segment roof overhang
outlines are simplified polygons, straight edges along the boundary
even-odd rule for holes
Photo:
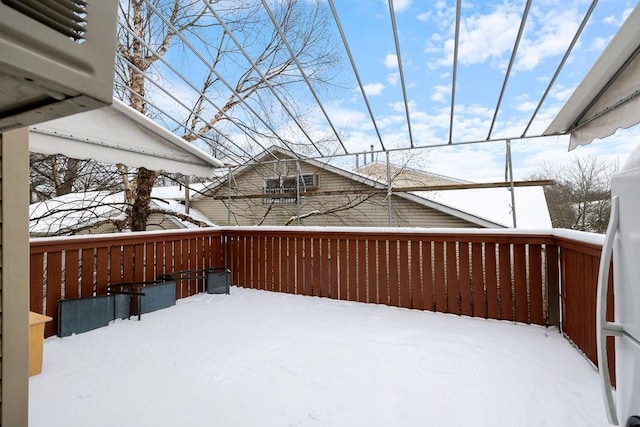
[[[640,3],[634,9],[618,32],[546,130],[543,135],[571,134],[569,150],[581,145],[585,145],[596,139],[612,135],[618,128],[627,128],[640,123]]]
[[[214,168],[223,167],[223,163],[181,138],[168,131],[145,116],[115,98],[112,105],[102,108],[38,124],[30,127],[29,147],[31,151],[49,155],[59,154],[78,159],[91,159],[110,164],[124,164],[130,167],[143,167],[148,169],[204,177],[212,177]]]

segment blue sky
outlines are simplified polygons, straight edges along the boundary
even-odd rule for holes
[[[455,1],[420,1],[402,0],[394,3],[415,145],[430,145],[447,142],[451,96],[451,69],[455,14]],[[516,36],[525,1],[463,2],[453,142],[486,139]],[[520,136],[524,129],[591,1],[538,1],[534,0],[492,136]],[[352,0],[335,2],[359,69],[387,147],[408,146],[408,135],[391,26],[387,3],[383,1]],[[601,0],[594,11],[591,19],[529,132],[535,134],[543,130],[584,75],[634,6],[636,1]],[[567,138],[514,140],[512,144],[515,172],[521,178],[527,177],[545,161],[548,165],[569,163],[574,156],[597,156],[607,160],[624,159],[636,144],[640,130],[633,128],[569,153]],[[498,142],[456,147],[435,148],[413,152],[412,161],[437,172],[478,181],[504,179],[505,143]],[[354,136],[349,144],[362,150],[379,143],[375,137],[361,135],[369,116],[361,105],[358,93],[354,91],[353,96],[334,101],[343,122],[348,123]]]
[[[455,11],[456,0],[419,1],[415,0],[394,0],[394,4],[414,142],[416,146],[437,145],[448,141]],[[453,143],[486,140],[524,8],[525,0],[477,1],[463,0],[453,137]],[[521,135],[592,0],[533,0],[526,27],[491,137],[517,137]],[[340,18],[386,148],[409,147],[409,137],[388,2],[383,0],[333,0]],[[638,1],[632,0],[600,0],[574,50],[528,133],[534,135],[542,132],[581,80]],[[523,180],[543,165],[566,165],[576,156],[596,156],[604,160],[622,162],[640,140],[640,125],[568,153],[568,137],[513,140],[512,149],[516,178]],[[407,151],[392,154],[392,161],[474,181],[504,180],[505,142],[487,143]],[[337,70],[333,90],[321,91],[322,102],[350,152],[381,148],[334,23],[330,22],[335,50],[344,56],[343,66]],[[320,139],[332,133],[309,92],[299,92],[299,101],[311,114],[304,120],[304,128],[312,137]],[[181,69],[196,81],[197,61],[190,59],[184,48],[171,51],[171,60],[181,64]],[[167,75],[164,80],[181,98],[193,102],[195,96],[189,87]],[[279,125],[278,132],[293,141],[306,141],[297,127],[286,121]],[[346,169],[355,166],[355,156],[334,160]],[[224,132],[241,141],[246,139],[228,124]],[[233,73],[234,64],[222,64],[221,72]],[[220,91],[220,104],[226,98]]]

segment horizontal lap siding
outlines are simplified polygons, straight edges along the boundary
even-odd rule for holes
[[[300,203],[300,215],[318,210],[323,212],[335,208],[341,209],[335,214],[310,216],[301,220],[301,225],[310,226],[372,226],[383,227],[389,225],[388,205],[385,194],[377,194],[365,193],[371,187],[341,175],[301,162],[300,166],[302,174],[317,174],[319,185],[318,189],[322,191],[365,190],[363,194],[320,196],[305,196]],[[285,225],[290,218],[298,214],[296,202],[265,205],[262,198],[236,199],[231,201],[231,224],[228,224],[227,200],[218,200],[205,196],[198,196],[191,201],[191,205],[215,223],[221,225]],[[478,227],[475,224],[395,195],[392,195],[391,202],[394,221],[394,226],[426,227],[450,227],[461,228]],[[274,165],[262,166],[246,171],[233,181],[232,195],[242,194],[249,195],[262,194],[265,179],[277,176],[273,169]],[[225,197],[228,193],[228,187],[225,182],[213,196]],[[289,163],[287,174],[296,174],[295,163]],[[234,190],[236,182],[240,189],[239,193]]]

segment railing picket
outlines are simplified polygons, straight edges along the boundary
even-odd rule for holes
[[[273,279],[274,273],[275,253],[273,245],[274,245],[274,236],[269,236],[264,239],[264,267],[265,267],[263,280],[264,284],[264,289],[270,291],[274,291],[274,286]]]
[[[518,244],[514,246],[514,277],[515,299],[516,321],[525,323],[529,323],[528,310],[528,293],[526,279],[526,257],[525,246],[522,244]]]
[[[389,244],[389,305],[399,307],[399,302],[400,284],[398,263],[399,261],[398,240],[390,239]]]
[[[122,281],[127,282],[135,281],[134,276],[134,249],[132,245],[127,245],[123,247],[123,274]],[[84,266],[84,260],[83,263]]]
[[[529,245],[529,263],[530,303],[531,323],[537,324],[541,325],[545,323],[543,308],[544,300],[542,282],[542,250],[541,245],[533,245]]]
[[[156,271],[155,265],[157,261],[155,257],[155,246],[154,242],[147,242],[144,247],[145,253],[145,259],[144,268],[145,266],[144,280],[155,280],[155,269]],[[97,263],[100,265],[100,262]]]
[[[321,292],[322,270],[323,269],[322,256],[320,250],[320,243],[321,239],[317,237],[312,239],[311,274],[311,295],[316,296],[322,296]]]
[[[329,243],[329,259],[328,268],[329,273],[328,280],[329,278],[328,296],[333,299],[339,299],[339,282],[338,257],[338,253],[339,241],[336,239],[327,240]]]
[[[297,240],[293,238],[287,238],[287,246],[286,269],[287,280],[286,283],[286,288],[285,292],[296,294],[296,268],[297,268],[295,247]]]
[[[469,254],[470,248],[470,244],[467,242],[459,242],[459,263],[460,275],[459,273],[460,280],[459,284],[460,294],[460,315],[472,316],[473,314],[471,295],[471,281],[470,258]]]
[[[236,236],[234,243],[235,251],[231,259],[235,262],[235,271],[238,273],[233,276],[236,277],[236,285],[243,287],[249,287],[247,282],[246,273],[246,259],[248,258],[246,248],[246,236]]]
[[[367,268],[366,255],[368,244],[367,240],[362,239],[358,241],[358,253],[357,276],[356,275],[357,281],[358,297],[357,302],[367,302],[367,298],[366,293],[367,283],[366,283],[368,272]]]
[[[303,257],[304,261],[302,265],[303,276],[302,277],[302,295],[312,295],[311,288],[311,276],[313,270],[311,266],[313,262],[313,254],[311,251],[311,238],[307,239],[303,239]]]
[[[62,297],[61,281],[62,277],[62,253],[61,251],[47,253],[47,262],[46,266],[47,280],[47,286],[45,295],[46,299],[45,307],[46,311],[45,314],[53,318],[53,321],[46,323],[45,328],[45,335],[48,336],[55,334],[57,327],[57,303]]]
[[[30,257],[30,310],[37,313],[43,313],[44,295],[45,277],[47,277],[44,270],[44,253],[32,253]]]
[[[471,246],[472,250],[472,280],[473,316],[486,318],[487,316],[485,303],[483,257],[482,243],[477,243],[473,242]]]
[[[486,286],[487,313],[487,317],[491,319],[499,319],[498,294],[496,252],[496,245],[493,243],[485,243],[485,264]]]
[[[503,320],[515,320],[513,313],[514,305],[512,289],[511,270],[511,244],[499,243],[499,275],[500,297],[500,318]]]
[[[109,256],[110,259],[109,264],[110,265],[109,272],[109,279],[110,283],[117,283],[122,281],[122,272],[123,268],[122,263],[122,248],[119,244],[115,246],[111,246]]]
[[[154,273],[154,278],[159,278],[161,275],[166,273],[167,271],[165,268],[165,242],[156,242],[154,247],[155,267]]]
[[[409,244],[408,240],[399,240],[399,278],[400,296],[399,307],[411,308],[410,288],[411,286],[409,276],[410,278],[410,269]]]
[[[179,271],[186,270],[186,266],[183,268],[183,239],[176,239],[171,242],[172,246],[172,253],[173,255],[171,263],[171,268],[170,272],[174,272]],[[176,283],[176,294],[177,298],[182,298],[183,296],[182,290],[184,286],[183,280]]]
[[[548,299],[548,306],[547,325],[559,325],[560,300],[559,289],[558,248],[556,245],[546,245],[545,248],[546,255],[547,289],[546,296]]]
[[[347,253],[348,241],[347,239],[340,239],[338,242],[338,256],[336,260],[338,271],[339,269],[338,278],[338,294],[340,300],[349,300],[349,289],[348,285],[349,269],[349,261]]]
[[[181,241],[182,247],[182,266],[181,270],[191,270],[194,268],[191,263],[192,259],[192,254],[191,250],[192,246],[192,238],[186,238]],[[181,298],[184,298],[192,295],[194,286],[194,279],[189,279],[187,280],[180,280],[181,287],[182,291]]]
[[[80,296],[79,289],[79,271],[80,267],[79,258],[79,250],[75,249],[65,251],[64,262],[65,265],[64,270],[64,295],[65,299],[76,298]]]
[[[144,245],[139,243],[134,246],[134,281],[142,281],[146,279],[144,279],[145,265],[145,257]]]
[[[459,269],[457,259],[457,253],[456,242],[452,241],[448,241],[446,244],[446,271],[447,293],[447,300],[446,302],[447,312],[455,314],[460,314],[459,301],[459,290],[458,273]]]
[[[435,290],[435,283],[434,273],[432,265],[434,258],[432,247],[432,242],[429,240],[423,240],[421,245],[422,249],[422,276],[424,309],[434,311],[435,309],[435,300],[434,296]]]
[[[109,283],[108,278],[109,277],[108,264],[109,251],[107,247],[101,246],[96,249],[96,289],[99,295],[105,295],[107,287]],[[69,286],[67,282],[67,290]],[[77,263],[76,266],[77,269]]]
[[[325,297],[329,297],[330,293],[329,289],[330,285],[331,276],[330,272],[329,247],[330,242],[329,239],[322,239],[321,242],[320,255],[321,265],[320,296]]]
[[[347,300],[353,302],[357,301],[357,275],[358,271],[357,254],[357,249],[358,245],[357,240],[349,239],[347,247],[348,247],[348,257],[346,270],[347,274],[348,290],[348,296]]]
[[[197,242],[197,238],[189,239],[189,249],[188,253],[189,263],[189,270],[194,270],[198,269],[198,257]],[[197,294],[199,291],[199,279],[190,279],[189,282],[189,291],[188,295],[191,296]]]
[[[377,245],[378,259],[378,264],[376,268],[378,280],[378,290],[377,301],[381,304],[390,304],[389,300],[391,289],[390,268],[389,270],[390,260],[390,254],[388,250],[390,243],[387,239],[378,241]]]
[[[411,241],[411,263],[410,267],[411,299],[411,308],[422,310],[424,309],[424,305],[422,289],[422,283],[420,271],[421,264],[422,262],[420,254],[421,248],[421,241],[416,239]]]
[[[444,242],[435,242],[434,264],[435,270],[434,274],[435,284],[435,310],[438,312],[446,312],[446,305],[445,260],[445,256],[444,252],[445,244]]]
[[[94,265],[94,248],[86,248],[81,250],[81,261],[82,265],[80,283],[81,283],[80,290],[80,296],[84,297],[97,295],[97,291],[95,287],[95,279],[94,274],[95,270]]]
[[[380,258],[379,251],[381,250],[381,246],[377,240],[370,240],[369,242],[367,258],[367,269],[369,273],[368,277],[367,296],[367,302],[374,303],[379,303],[381,299],[386,302],[386,289],[382,290],[379,286],[380,276],[384,272],[379,271],[377,267],[384,265],[384,261],[378,262]],[[385,270],[384,274],[386,274]]]

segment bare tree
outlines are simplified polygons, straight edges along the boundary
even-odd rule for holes
[[[545,164],[533,177],[555,178],[556,182],[555,186],[546,186],[544,190],[553,226],[557,228],[563,228],[601,233],[606,231],[610,213],[610,189],[611,177],[618,169],[618,163],[608,163],[593,157],[576,157],[570,165],[562,168],[553,168]]]
[[[371,163],[361,170],[362,177],[357,174],[350,178],[341,176],[341,173],[323,172],[325,163],[301,161],[277,151],[271,151],[279,157],[279,161],[261,162],[244,167],[237,175],[233,175],[230,183],[226,179],[215,187],[211,187],[208,194],[214,201],[200,201],[202,209],[219,216],[212,219],[218,222],[239,225],[277,225],[316,224],[362,226],[386,223],[390,207],[394,225],[410,225],[413,219],[410,212],[406,210],[407,202],[396,195],[392,195],[392,203],[388,201],[387,169],[384,163]],[[390,171],[392,187],[419,186],[441,183],[438,176],[410,169],[411,157],[402,158],[403,165],[392,165]],[[265,160],[272,160],[265,154]]]
[[[285,94],[303,79],[294,64],[293,55],[302,63],[308,75],[317,83],[327,82],[323,77],[337,61],[324,29],[327,22],[326,6],[321,3],[295,0],[273,3],[274,13],[294,50],[292,55],[284,45],[271,21],[267,17],[258,1],[247,2],[223,1],[204,3],[199,0],[131,0],[119,2],[121,27],[118,36],[117,92],[136,110],[147,115],[153,114],[145,101],[148,81],[145,77],[153,73],[158,60],[170,50],[183,44],[179,34],[197,42],[209,56],[210,71],[202,83],[202,95],[195,103],[193,113],[183,121],[190,132],[184,134],[185,139],[192,141],[198,136],[206,138],[214,144],[225,143],[211,149],[218,153],[230,153],[229,141],[213,138],[211,134],[221,121],[229,119],[239,105],[253,98],[255,108],[261,109],[260,119],[270,116],[266,112],[273,101],[273,96],[267,89]],[[130,229],[134,231],[145,230],[150,213],[149,204],[151,190],[160,172],[139,168],[133,179],[128,180],[127,167],[120,165],[128,206],[127,215]],[[265,129],[256,125],[256,117],[242,110],[233,121],[240,124],[243,133],[253,133],[259,136],[265,135]],[[232,32],[241,31],[243,45],[237,46],[229,40],[229,34],[212,15],[213,7]],[[233,91],[226,90],[219,77],[222,70],[232,70],[227,78],[234,82]],[[206,103],[207,94],[226,97],[225,103],[217,108]],[[240,59],[245,52],[250,54],[253,62],[262,72],[257,72],[247,60]],[[160,11],[166,20],[160,19],[155,10]],[[287,101],[292,102],[295,97],[288,96]]]
[[[75,192],[83,192],[97,190],[120,191],[120,180],[113,166],[90,160],[81,160],[69,158],[62,155],[47,155],[30,153],[30,190],[32,203]]]

